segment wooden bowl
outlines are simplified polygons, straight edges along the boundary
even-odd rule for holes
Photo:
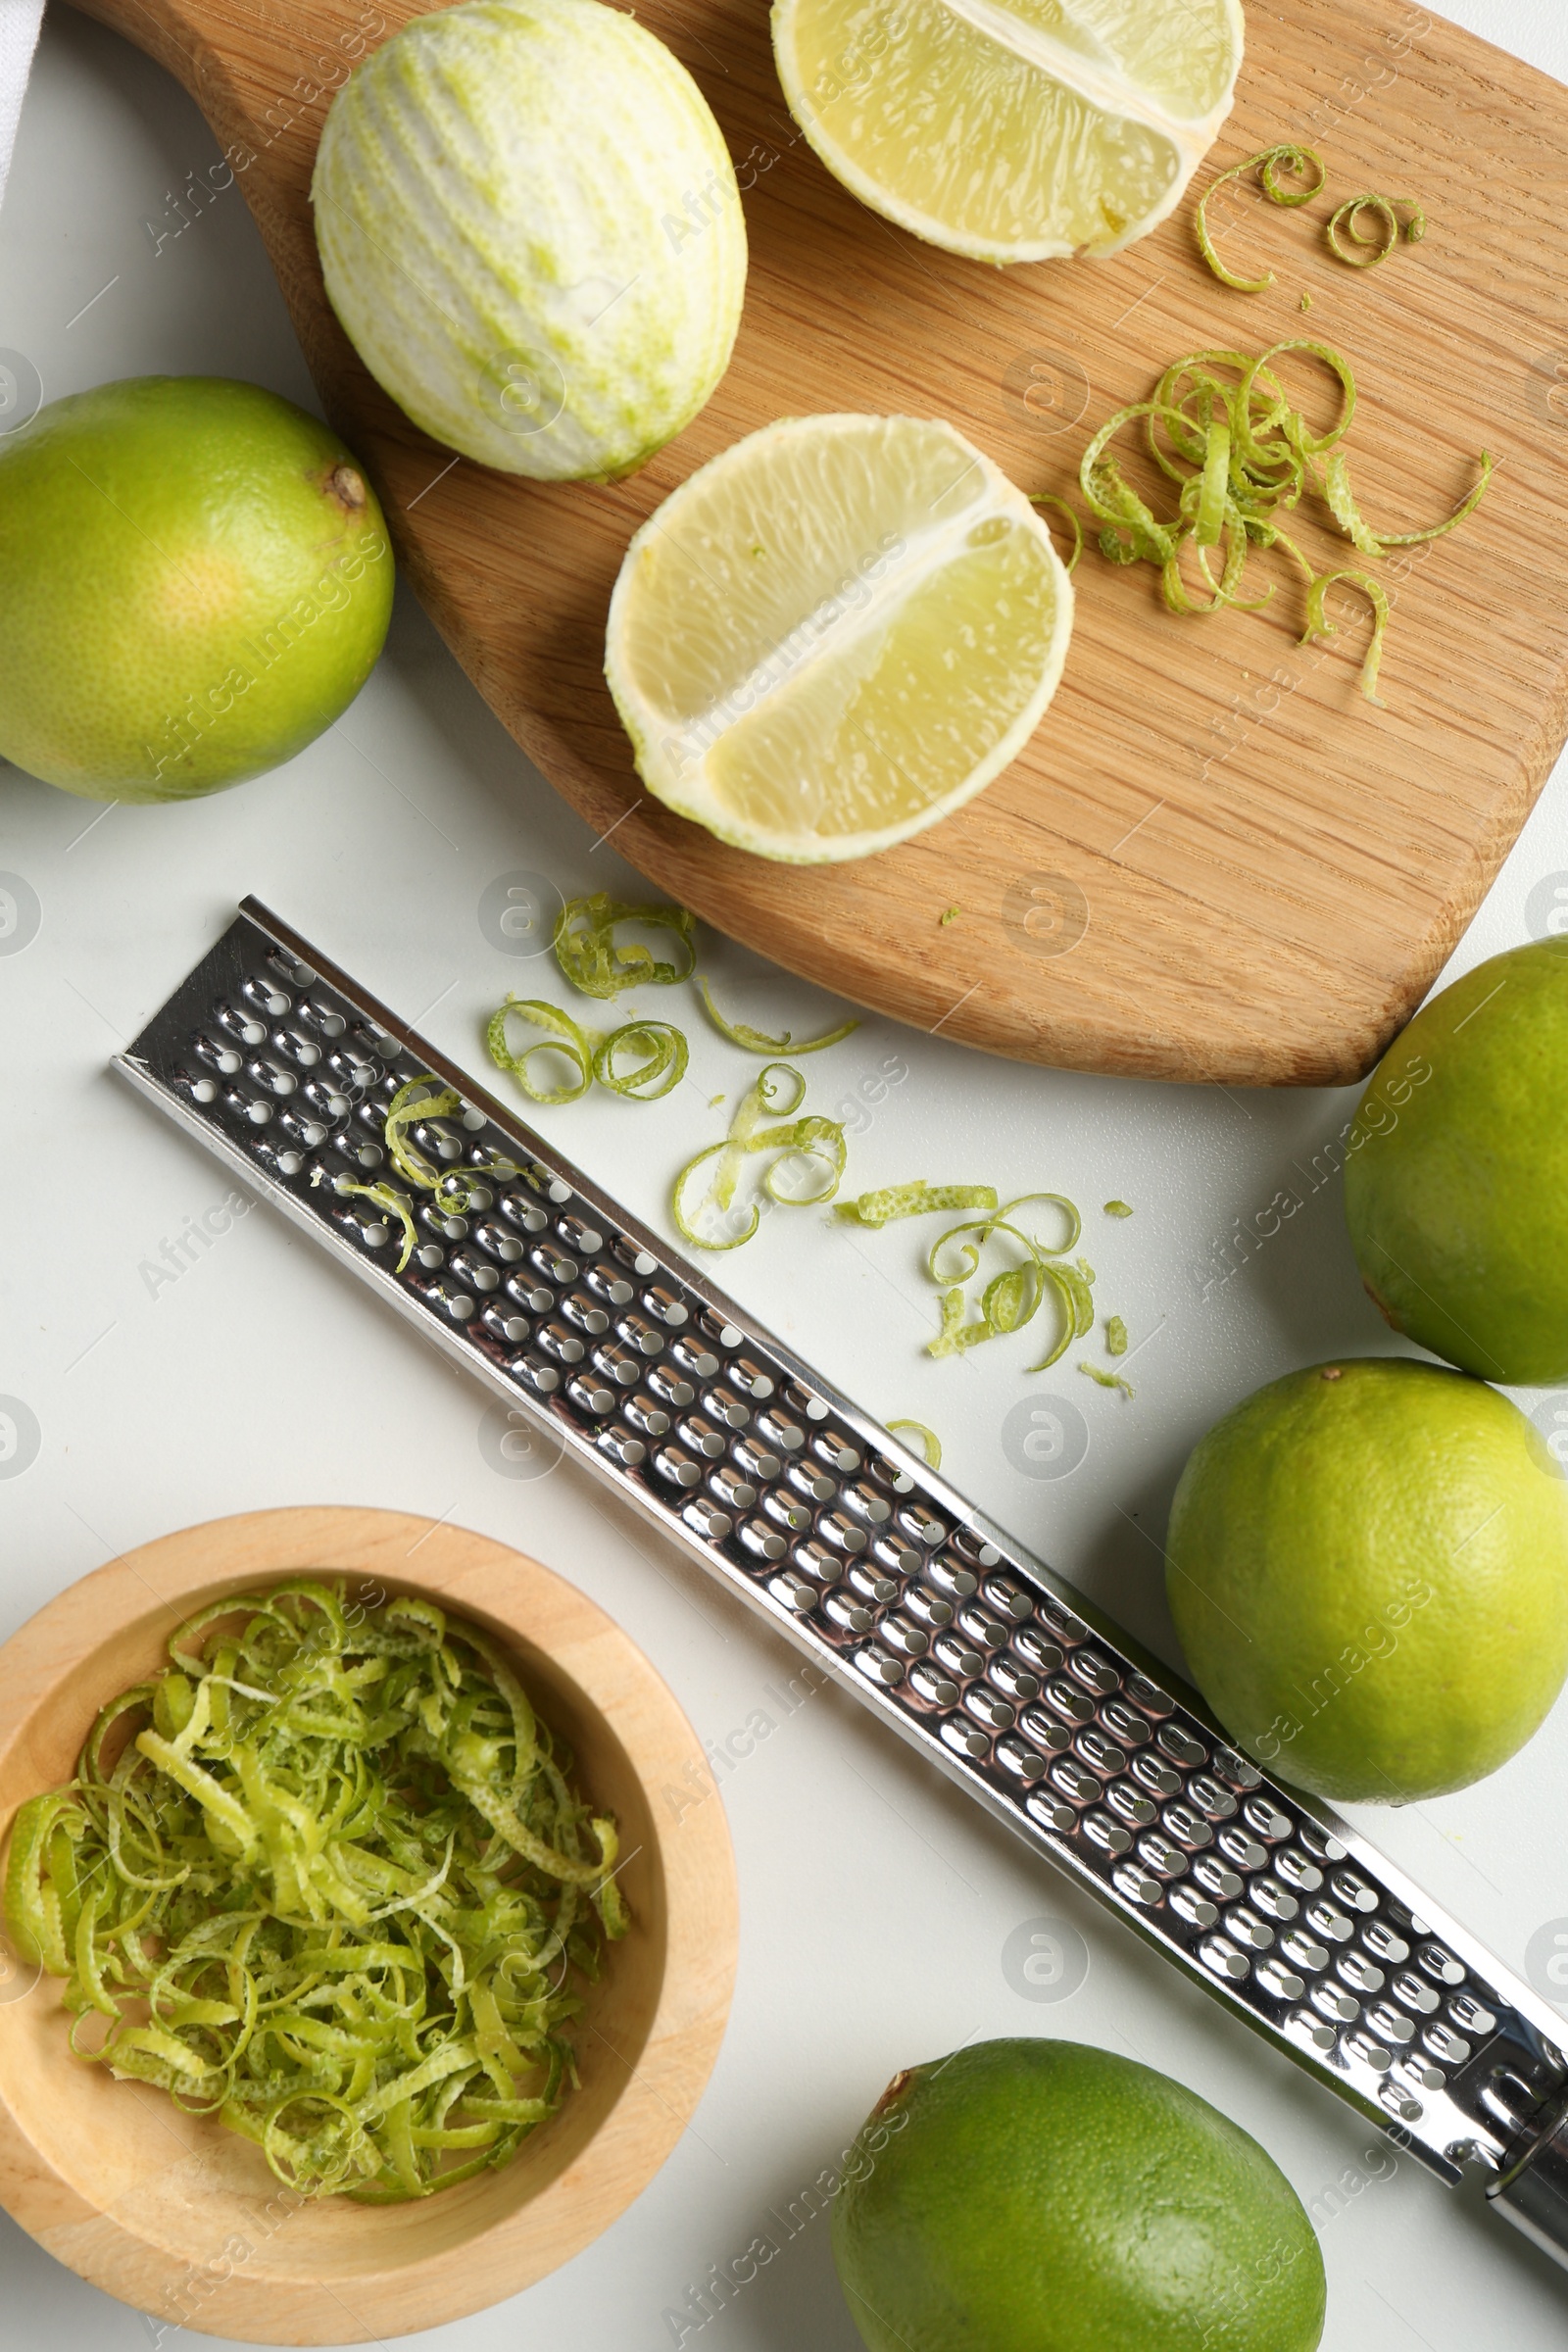
[[[309,2206],[281,2189],[257,2148],[213,2122],[183,2115],[167,2095],[72,2059],[57,1980],[12,1972],[0,1984],[0,2202],[49,2252],[99,2287],[170,2326],[245,2341],[291,2345],[355,2343],[445,2324],[518,2292],[580,2251],[629,2206],[663,2161],[695,2109],[717,2052],[731,1995],[738,1936],[733,1864],[722,1804],[715,1799],[673,1807],[668,1791],[709,1788],[698,1738],[646,1657],[591,1600],[534,1561],[475,1534],[384,1510],[304,1508],[247,1514],[181,1532],[120,1558],[68,1589],[0,1648],[0,1830],[26,1797],[69,1779],[97,1708],[153,1669],[174,1625],[205,1600],[309,1569],[430,1596],[505,1639],[544,1718],[572,1744],[583,1786],[617,1816],[628,1860],[621,1879],[636,1923],[591,1994],[576,2034],[581,2085],[508,2166],[424,2201],[374,2209],[337,2200]]]

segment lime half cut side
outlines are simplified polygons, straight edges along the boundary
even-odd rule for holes
[[[1010,762],[1038,725],[1062,674],[1072,624],[1072,585],[1034,508],[989,459],[944,421],[841,414],[784,420],[745,438],[692,476],[656,511],[630,542],[611,604],[606,672],[647,789],[731,845],[793,861],[843,861],[896,845],[961,806]]]
[[[1240,0],[775,0],[771,25],[780,79],[794,118],[827,168],[860,200],[911,232],[958,254],[999,264],[1118,252],[1164,220],[1180,200],[1231,110],[1246,36]]]

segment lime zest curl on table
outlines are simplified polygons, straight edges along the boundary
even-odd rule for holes
[[[344,1585],[301,1577],[209,1604],[172,1635],[170,1666],[104,1707],[80,1754],[75,1780],[24,1805],[12,1831],[5,1921],[21,1954],[67,1982],[71,2051],[121,2078],[148,2082],[258,2143],[276,2177],[302,2195],[385,2203],[420,2198],[508,2161],[577,2082],[568,2023],[583,2005],[569,1979],[599,1980],[604,1948],[631,1925],[615,1878],[617,1829],[570,1787],[571,1760],[540,1721],[497,1642],[421,1597],[403,1595],[371,1608],[348,1603]]]

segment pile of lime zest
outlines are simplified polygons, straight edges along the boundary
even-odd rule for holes
[[[1351,199],[1338,210],[1327,225],[1327,242],[1338,260],[1362,270],[1382,265],[1396,248],[1402,236],[1408,243],[1422,242],[1427,232],[1427,217],[1415,198],[1388,198],[1373,191]],[[1377,225],[1370,231],[1364,231],[1359,221],[1363,213],[1372,213]],[[1350,239],[1348,247],[1341,241],[1345,235]],[[1401,210],[1410,216],[1401,222]]]
[[[780,1206],[813,1206],[832,1199],[842,1178],[848,1151],[843,1123],[815,1114],[798,1115],[807,1091],[806,1077],[787,1062],[768,1063],[738,1104],[725,1139],[697,1152],[681,1169],[671,1191],[671,1214],[679,1234],[693,1246],[709,1251],[726,1251],[745,1245],[756,1233],[761,1220],[759,1194]],[[777,1154],[763,1170],[744,1208],[742,1230],[729,1235],[720,1222],[736,1214],[737,1196],[750,1157],[766,1152]],[[691,1178],[710,1161],[716,1161],[706,1190],[693,1200]],[[794,1188],[782,1180],[792,1165],[802,1171]],[[706,1229],[700,1229],[696,1219],[706,1219]]]
[[[1335,633],[1323,607],[1329,588],[1342,582],[1360,588],[1372,602],[1375,625],[1361,672],[1361,692],[1375,705],[1388,616],[1387,598],[1363,573],[1318,573],[1279,521],[1309,492],[1319,497],[1359,553],[1381,561],[1391,550],[1435,541],[1459,527],[1478,507],[1494,472],[1494,458],[1482,452],[1479,481],[1454,512],[1440,524],[1407,533],[1375,531],[1363,519],[1352,492],[1344,443],[1354,417],[1358,396],[1353,372],[1340,352],[1316,340],[1286,339],[1257,356],[1218,349],[1190,355],[1167,369],[1151,400],[1122,409],[1096,431],[1083,456],[1079,478],[1086,502],[1102,525],[1099,545],[1106,560],[1125,566],[1146,561],[1160,569],[1165,606],[1180,616],[1263,609],[1276,591],[1249,601],[1243,591],[1251,547],[1281,550],[1303,572],[1308,592],[1305,643]],[[1165,476],[1179,486],[1178,513],[1169,522],[1156,516],[1125,477],[1109,449],[1118,433],[1142,423],[1150,454]],[[1295,354],[1318,362],[1334,377],[1339,393],[1338,416],[1327,429],[1316,433],[1286,393],[1273,364]],[[1182,564],[1187,548],[1194,552],[1200,584],[1190,583]],[[1209,558],[1222,546],[1224,566],[1217,580]]]
[[[1102,1389],[1119,1390],[1129,1401],[1134,1399],[1136,1392],[1124,1376],[1106,1371],[1084,1359],[1076,1365],[1079,1372],[1088,1376]]]
[[[666,904],[641,906],[613,902],[604,892],[566,902],[558,918],[554,934],[554,951],[563,975],[581,993],[603,1001],[638,985],[675,985],[692,977],[697,967],[696,919],[686,908]],[[616,927],[627,922],[672,931],[679,941],[683,958],[677,963],[661,960],[641,942],[617,943],[613,937]]]
[[[993,1187],[982,1185],[932,1185],[923,1180],[860,1194],[856,1200],[839,1204],[834,1213],[838,1218],[875,1228],[911,1216],[970,1209],[989,1211],[999,1208],[999,1196]]]
[[[747,1052],[762,1055],[792,1054],[800,1055],[824,1050],[841,1042],[860,1027],[859,1019],[851,1018],[829,1032],[808,1040],[795,1040],[788,1030],[773,1038],[745,1023],[732,1023],[716,1008],[706,977],[697,975],[697,986],[706,1011],[714,1028],[727,1039]]]
[[[907,1431],[917,1443],[917,1449],[931,1470],[940,1470],[943,1452],[941,1441],[928,1426],[916,1420],[906,1418],[899,1418],[887,1422],[885,1426],[891,1436]]]
[[[1065,568],[1070,578],[1075,571],[1083,552],[1083,527],[1076,511],[1066,500],[1054,494],[1028,493],[1029,502],[1039,507],[1048,507],[1057,510],[1072,526],[1073,542],[1071,556],[1066,560]]]
[[[1231,272],[1220,260],[1207,222],[1207,205],[1220,188],[1257,170],[1263,195],[1274,205],[1293,210],[1313,201],[1327,187],[1327,168],[1317,151],[1286,142],[1262,151],[1216,177],[1202,195],[1196,210],[1196,230],[1199,247],[1213,274],[1232,289],[1260,294],[1276,282],[1274,271],[1250,281]],[[1288,185],[1279,177],[1282,171],[1300,176],[1299,184]]]
[[[149,2083],[258,2143],[278,2180],[304,2196],[389,2202],[424,2197],[508,2161],[577,2079],[568,2023],[583,2005],[567,1979],[599,1980],[604,1947],[631,1925],[615,1877],[617,1830],[571,1787],[572,1759],[541,1722],[494,1639],[417,1596],[350,1603],[344,1583],[303,1576],[206,1605],[173,1633],[168,1668],[113,1699],[94,1722],[72,1782],[25,1802],[15,1821],[5,1893],[6,1928],[23,1959],[64,1979],[72,2051],[122,2079]]]
[[[1125,1219],[1130,1217],[1135,1213],[1129,1204],[1117,1198],[1104,1202],[1102,1213],[1113,1218]]]
[[[1106,1352],[1113,1358],[1122,1357],[1128,1350],[1128,1332],[1124,1319],[1118,1315],[1111,1315],[1106,1319],[1105,1334]]]

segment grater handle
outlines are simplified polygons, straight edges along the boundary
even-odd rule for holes
[[[1561,2095],[1540,2111],[1508,2154],[1501,2175],[1487,2186],[1487,2197],[1504,2219],[1560,2265],[1568,2269],[1568,2095]]]

